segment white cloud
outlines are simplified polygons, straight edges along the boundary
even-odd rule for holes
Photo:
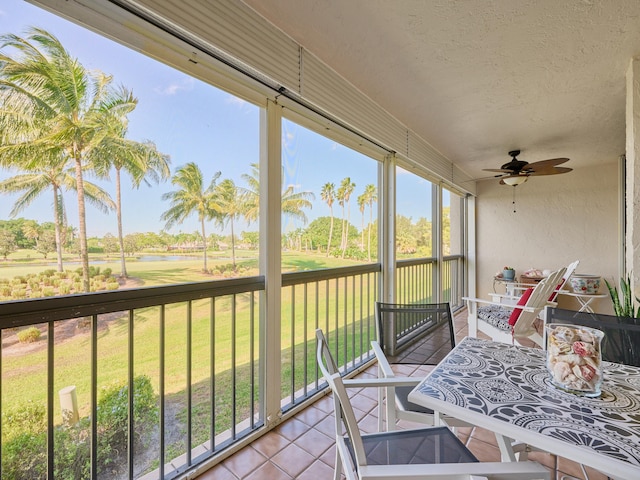
[[[153,90],[158,94],[166,96],[171,96],[175,95],[181,91],[187,91],[192,90],[193,86],[193,78],[187,78],[180,83],[173,83],[163,87],[157,87]]]
[[[294,142],[295,136],[292,132],[284,132],[283,137],[283,147],[286,148],[290,147]]]
[[[244,100],[238,97],[231,95],[229,95],[226,99],[226,103],[232,105],[236,105],[240,107],[242,107],[248,103]]]

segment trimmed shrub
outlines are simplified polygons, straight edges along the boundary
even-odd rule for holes
[[[53,287],[45,287],[43,290],[43,296],[46,297],[50,297],[55,296],[55,291]]]
[[[14,480],[46,479],[47,433],[45,406],[29,402],[12,410],[3,412],[3,427],[2,432],[3,460],[2,470],[3,478]],[[103,389],[97,404],[98,478],[114,478],[126,463],[128,422],[128,387],[121,383]],[[90,478],[90,440],[91,424],[89,418],[85,416],[74,426],[55,426],[54,438],[55,470],[54,475],[55,479],[71,479]],[[158,408],[150,379],[145,376],[139,376],[134,379],[134,422],[135,432],[134,445],[143,446],[143,442],[158,422]]]
[[[40,338],[41,334],[40,330],[33,326],[26,329],[20,331],[16,334],[20,343],[31,343],[35,342]]]
[[[126,450],[128,411],[128,386],[121,384],[103,388],[99,398],[97,413],[98,427],[101,433],[101,442],[110,445],[114,450],[122,452]],[[158,420],[158,408],[156,398],[149,377],[143,375],[134,378],[134,407],[135,445],[143,445],[143,439],[150,426],[154,426]]]
[[[16,408],[3,413],[2,417],[3,475],[6,479],[25,480],[46,478],[46,411],[44,405],[38,405],[32,402],[28,402]]]
[[[27,297],[27,295],[26,288],[17,288],[13,290],[12,291],[12,297],[16,299],[23,299]]]

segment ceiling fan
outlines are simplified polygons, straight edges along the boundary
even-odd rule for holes
[[[571,172],[573,168],[561,167],[556,166],[568,161],[568,158],[555,158],[531,163],[515,158],[520,154],[520,150],[513,150],[508,153],[512,158],[510,161],[504,164],[498,169],[483,169],[484,171],[493,172],[498,172],[499,174],[489,178],[500,178],[500,184],[504,184],[512,186],[516,186],[526,182],[529,176],[553,175]]]

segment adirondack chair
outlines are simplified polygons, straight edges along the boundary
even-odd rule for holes
[[[468,316],[469,336],[477,337],[479,330],[496,341],[521,344],[526,340],[531,340],[542,348],[544,343],[543,336],[536,330],[534,322],[547,305],[555,306],[556,290],[563,281],[567,268],[561,268],[541,281],[534,287],[526,290],[515,305],[511,305],[474,298],[464,297],[468,308]]]

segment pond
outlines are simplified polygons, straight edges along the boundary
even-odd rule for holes
[[[126,257],[126,261],[148,262],[161,261],[185,261],[202,260],[203,256],[179,255],[142,255],[138,257]],[[90,260],[90,265],[98,265],[108,263],[117,263],[120,261],[119,257],[109,257],[109,260]],[[64,265],[78,265],[82,262],[78,260],[65,260]],[[47,262],[46,266],[54,266],[58,264],[55,262]]]
[[[144,262],[159,261],[169,261],[192,260],[202,260],[202,256],[177,255],[176,255],[144,255],[135,258],[138,261]]]

